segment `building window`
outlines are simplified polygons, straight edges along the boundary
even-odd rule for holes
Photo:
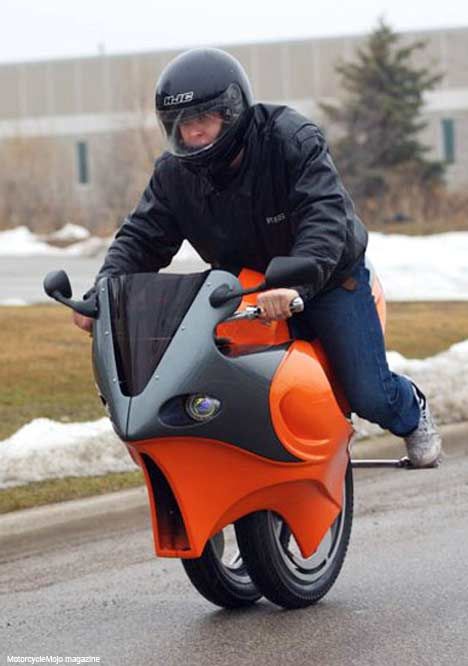
[[[455,135],[454,120],[452,119],[446,118],[441,120],[442,124],[443,150],[443,159],[445,162],[450,164],[455,162]]]
[[[89,168],[88,151],[88,147],[87,143],[83,141],[79,141],[76,145],[77,149],[78,183],[81,184],[89,184]]]

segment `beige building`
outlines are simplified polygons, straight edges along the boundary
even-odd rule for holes
[[[123,55],[98,55],[94,57],[0,65],[0,152],[10,138],[28,145],[47,146],[47,163],[43,168],[53,192],[82,209],[100,210],[104,189],[111,196],[132,198],[149,174],[151,161],[158,150],[157,128],[153,110],[154,83],[166,63],[176,55],[177,51],[155,51]],[[336,100],[340,94],[338,77],[335,68],[339,60],[349,61],[367,36],[354,36],[223,47],[240,60],[250,76],[257,100],[288,103],[320,124],[323,120],[317,104],[322,101]],[[434,157],[448,161],[448,183],[455,189],[468,185],[468,28],[403,33],[403,41],[426,40],[429,46],[417,54],[418,62],[445,74],[440,86],[427,96],[425,114],[428,124],[423,137]],[[146,157],[137,164],[137,183],[128,176],[133,156],[137,153]],[[4,164],[0,176],[4,178]]]

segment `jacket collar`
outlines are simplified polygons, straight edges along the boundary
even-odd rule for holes
[[[220,188],[207,176],[203,175],[199,175],[201,186],[203,196],[209,196],[214,194],[234,191],[245,196],[251,196],[253,189],[254,170],[255,166],[252,162],[252,151],[255,140],[255,124],[254,120],[251,124],[247,133],[244,145],[244,153],[242,160],[238,169],[233,176],[232,180],[224,187]]]
[[[249,164],[246,164],[244,170],[241,165],[242,171],[234,176],[231,182],[224,187],[220,188],[215,185],[208,177],[203,176],[199,176],[202,193],[204,197],[233,191],[246,196],[250,196],[252,192],[253,186],[252,178],[253,174]],[[246,154],[243,159],[249,158]]]

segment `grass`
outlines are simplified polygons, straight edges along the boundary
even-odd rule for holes
[[[366,226],[369,231],[390,234],[402,234],[406,236],[429,236],[435,234],[464,231],[468,231],[468,222],[465,215],[461,215],[456,219],[452,219],[449,225],[445,218],[428,222],[425,220],[418,221],[396,222],[376,223],[366,218]]]
[[[95,477],[71,477],[32,483],[25,486],[14,487],[0,491],[0,514],[41,505],[86,497],[140,486],[144,481],[142,472],[138,470],[133,472],[116,473]]]
[[[393,302],[387,304],[386,346],[388,350],[397,351],[409,358],[425,358],[436,354],[446,349],[457,342],[468,339],[468,302],[439,302]]]
[[[70,311],[54,305],[39,305],[27,307],[0,307],[0,440],[7,438],[20,427],[35,418],[46,417],[63,422],[92,420],[103,416],[104,412],[95,390],[90,358],[91,340],[87,335],[72,325]],[[424,358],[442,351],[458,341],[468,339],[468,304],[461,302],[400,302],[387,305],[387,347],[411,358]],[[143,482],[142,473],[138,471],[97,477],[61,479],[30,484],[24,487],[0,490],[0,513],[42,504],[93,495],[135,486]]]
[[[95,419],[104,415],[94,387],[90,357],[91,341],[87,335],[72,325],[70,311],[53,305],[40,305],[28,307],[0,307],[0,440],[6,438],[24,424],[37,417],[44,416],[60,421],[79,421]]]

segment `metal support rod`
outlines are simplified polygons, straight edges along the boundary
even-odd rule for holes
[[[395,468],[403,468],[408,469],[413,467],[408,457],[405,456],[399,459],[373,459],[351,460],[352,468],[386,468],[390,467]]]

